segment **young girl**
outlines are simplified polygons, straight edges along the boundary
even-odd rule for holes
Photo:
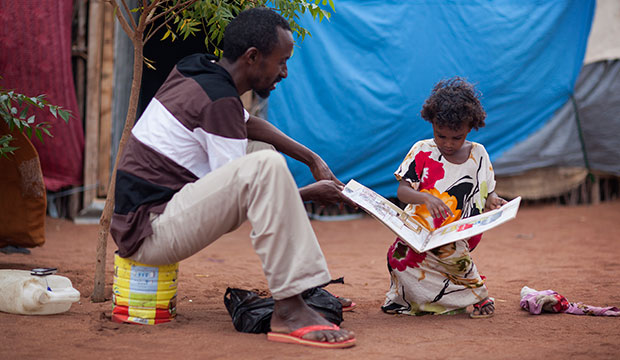
[[[494,193],[495,183],[493,168],[485,148],[480,144],[466,140],[468,133],[485,125],[484,121],[486,114],[481,105],[475,88],[461,78],[455,77],[438,83],[423,106],[421,116],[432,124],[434,137],[414,144],[395,174],[396,178],[400,182],[397,193],[399,200],[408,204],[405,211],[427,228],[431,230],[460,219],[476,215],[486,210],[496,209],[507,202]],[[398,237],[388,251],[388,266],[391,276],[391,286],[382,309],[385,313],[398,313],[414,315],[433,314],[451,314],[465,312],[468,305],[475,306],[470,317],[491,317],[494,312],[494,301],[488,295],[484,279],[479,273],[469,253],[480,240],[481,234],[468,239],[457,241],[423,253],[417,253]]]

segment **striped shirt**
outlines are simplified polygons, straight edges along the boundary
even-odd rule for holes
[[[115,206],[111,227],[111,234],[119,249],[119,256],[126,257],[132,255],[139,247],[144,239],[153,233],[150,223],[150,213],[161,214],[167,203],[185,184],[193,182],[234,159],[245,155],[247,143],[246,123],[249,117],[243,106],[231,75],[222,67],[214,62],[214,57],[203,54],[195,54],[182,59],[174,68],[133,128],[118,165],[116,179]]]

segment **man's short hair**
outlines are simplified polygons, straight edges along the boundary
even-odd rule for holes
[[[243,11],[229,23],[225,30],[223,41],[223,56],[230,61],[236,61],[249,47],[256,47],[262,54],[269,55],[278,42],[277,26],[290,31],[291,31],[288,21],[279,14],[274,11],[264,7],[259,7]]]

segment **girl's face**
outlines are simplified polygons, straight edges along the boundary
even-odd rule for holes
[[[467,135],[471,130],[470,126],[465,125],[460,129],[456,131],[446,127],[442,127],[438,126],[433,123],[434,140],[443,156],[451,156],[456,155],[463,146],[466,140]]]

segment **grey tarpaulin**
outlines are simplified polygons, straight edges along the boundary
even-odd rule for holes
[[[494,161],[494,167],[497,175],[502,176],[515,175],[532,169],[546,167],[587,167],[584,156],[584,149],[590,169],[620,176],[620,141],[618,137],[620,133],[620,59],[595,62],[584,66],[577,80],[574,91],[574,99],[576,103],[583,136],[584,148],[579,137],[579,128],[573,104],[570,100],[560,108],[549,122],[537,132],[512,148]]]

